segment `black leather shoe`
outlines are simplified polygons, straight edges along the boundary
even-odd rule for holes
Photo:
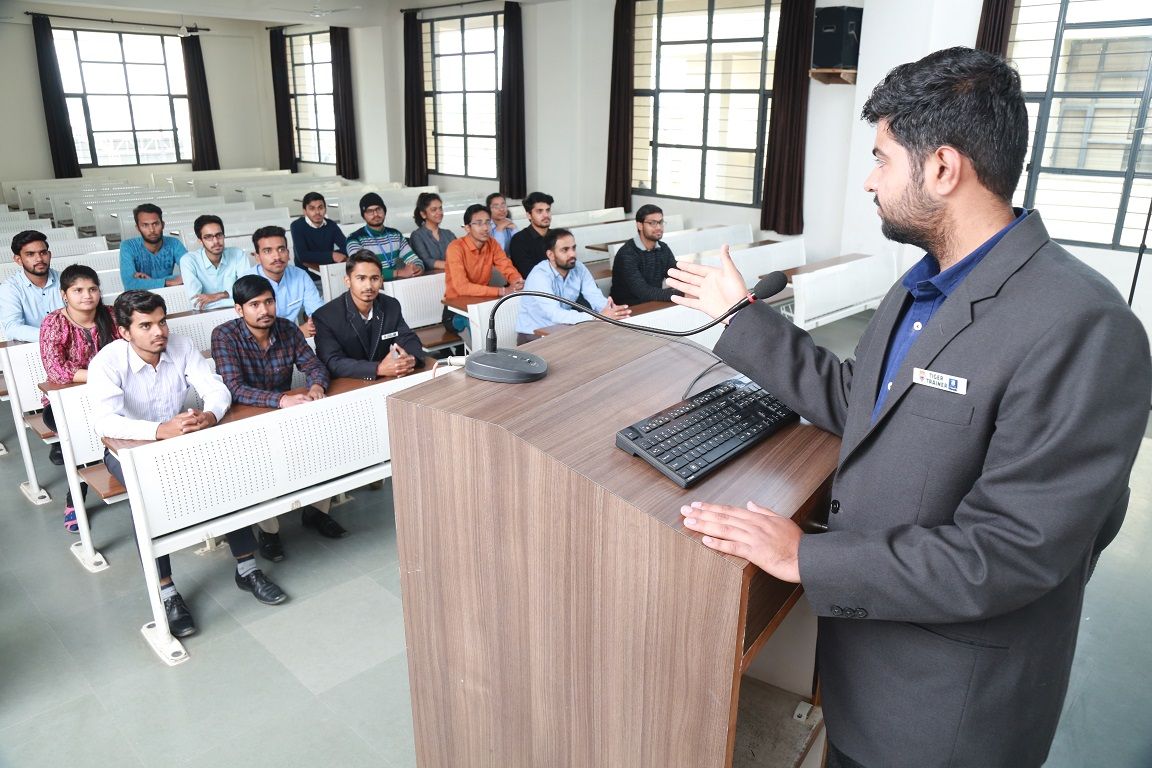
[[[49,459],[52,464],[59,466],[63,466],[64,460],[62,453],[62,449],[59,443],[55,443],[51,445],[49,452]]]
[[[174,637],[181,638],[194,634],[197,630],[191,613],[181,595],[177,594],[163,601],[170,634]]]
[[[256,569],[245,577],[241,577],[237,571],[235,575],[235,584],[242,590],[251,592],[259,602],[268,605],[278,605],[289,598],[277,585],[266,577],[260,569]]]
[[[260,530],[258,534],[259,550],[262,557],[273,562],[281,562],[285,557],[284,550],[278,533],[271,533]]]
[[[347,535],[347,531],[330,516],[313,507],[309,506],[303,509],[301,522],[304,527],[314,529],[322,536],[332,539],[338,539]]]

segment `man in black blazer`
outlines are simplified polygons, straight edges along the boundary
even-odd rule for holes
[[[777,578],[800,583],[819,621],[818,660],[830,747],[828,765],[897,768],[1038,768],[1048,755],[1067,689],[1085,588],[1095,558],[1116,532],[1127,508],[1129,477],[1148,417],[1152,373],[1146,332],[1111,283],[1051,240],[1038,212],[1011,207],[1028,144],[1028,120],[1018,74],[998,56],[956,47],[895,68],[873,92],[862,112],[877,127],[874,168],[864,186],[875,198],[884,236],[928,252],[883,299],[851,359],[841,361],[765,304],[757,301],[735,315],[715,348],[717,354],[842,441],[825,534],[805,534],[791,521],[746,499],[713,499],[683,507],[685,525],[709,547],[748,559]],[[686,294],[673,300],[716,316],[745,294],[745,284],[726,252],[718,268],[679,263],[669,282]]]
[[[403,319],[399,302],[381,292],[383,281],[380,263],[376,256],[366,251],[360,251],[347,257],[345,282],[349,291],[324,305],[314,313],[317,353],[333,377],[346,377],[366,379],[401,376],[423,367],[425,356],[419,339]]]

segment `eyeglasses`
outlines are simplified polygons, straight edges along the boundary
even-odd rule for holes
[[[218,233],[206,233],[201,235],[201,240],[222,240],[225,238],[225,234],[222,232]]]
[[[664,227],[664,220],[660,220],[653,221],[647,220],[642,222],[643,224],[656,227]]]

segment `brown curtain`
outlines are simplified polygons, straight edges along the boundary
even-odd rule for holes
[[[352,83],[349,29],[342,27],[330,27],[330,34],[333,82],[333,97],[335,124],[336,162],[336,174],[347,179],[358,179],[360,174],[355,123],[354,101]]]
[[[425,103],[421,24],[417,10],[404,12],[403,31],[404,84],[404,111],[405,173],[404,182],[406,186],[424,186],[428,184],[427,144],[425,116]]]
[[[282,27],[269,30],[274,109],[277,137],[277,145],[280,169],[287,169],[294,173],[298,170],[294,146],[288,71],[286,39]]]
[[[776,55],[772,105],[765,165],[761,218],[761,228],[789,235],[801,234],[803,230],[803,187],[809,77],[814,19],[814,0],[783,0],[779,25],[779,43]]]
[[[975,48],[1004,57],[1007,54],[1014,8],[1016,0],[984,0],[977,35]]]
[[[52,32],[50,18],[35,13],[32,18],[32,24],[42,95],[42,99],[55,178],[69,178],[82,176],[72,132]],[[10,113],[9,120],[14,119]]]
[[[521,8],[518,2],[505,2],[503,22],[503,66],[498,106],[498,123],[497,156],[499,188],[508,197],[521,198],[527,194],[525,142],[525,76],[523,54]]]
[[[604,204],[605,208],[622,207],[631,211],[633,118],[635,0],[616,0],[614,16],[610,92],[610,107]]]
[[[209,94],[204,65],[204,60],[199,35],[190,35],[181,39],[181,45],[187,84],[192,146],[192,171],[220,169]]]

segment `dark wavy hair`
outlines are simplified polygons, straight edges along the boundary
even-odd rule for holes
[[[908,151],[913,161],[913,178],[920,182],[924,158],[941,146],[951,146],[970,159],[978,179],[984,187],[1005,201],[1011,201],[1022,171],[1028,144],[1028,119],[1019,74],[1001,57],[967,47],[954,47],[935,52],[919,60],[896,67],[875,88],[862,109],[862,118],[873,125],[884,119],[894,140]]]

